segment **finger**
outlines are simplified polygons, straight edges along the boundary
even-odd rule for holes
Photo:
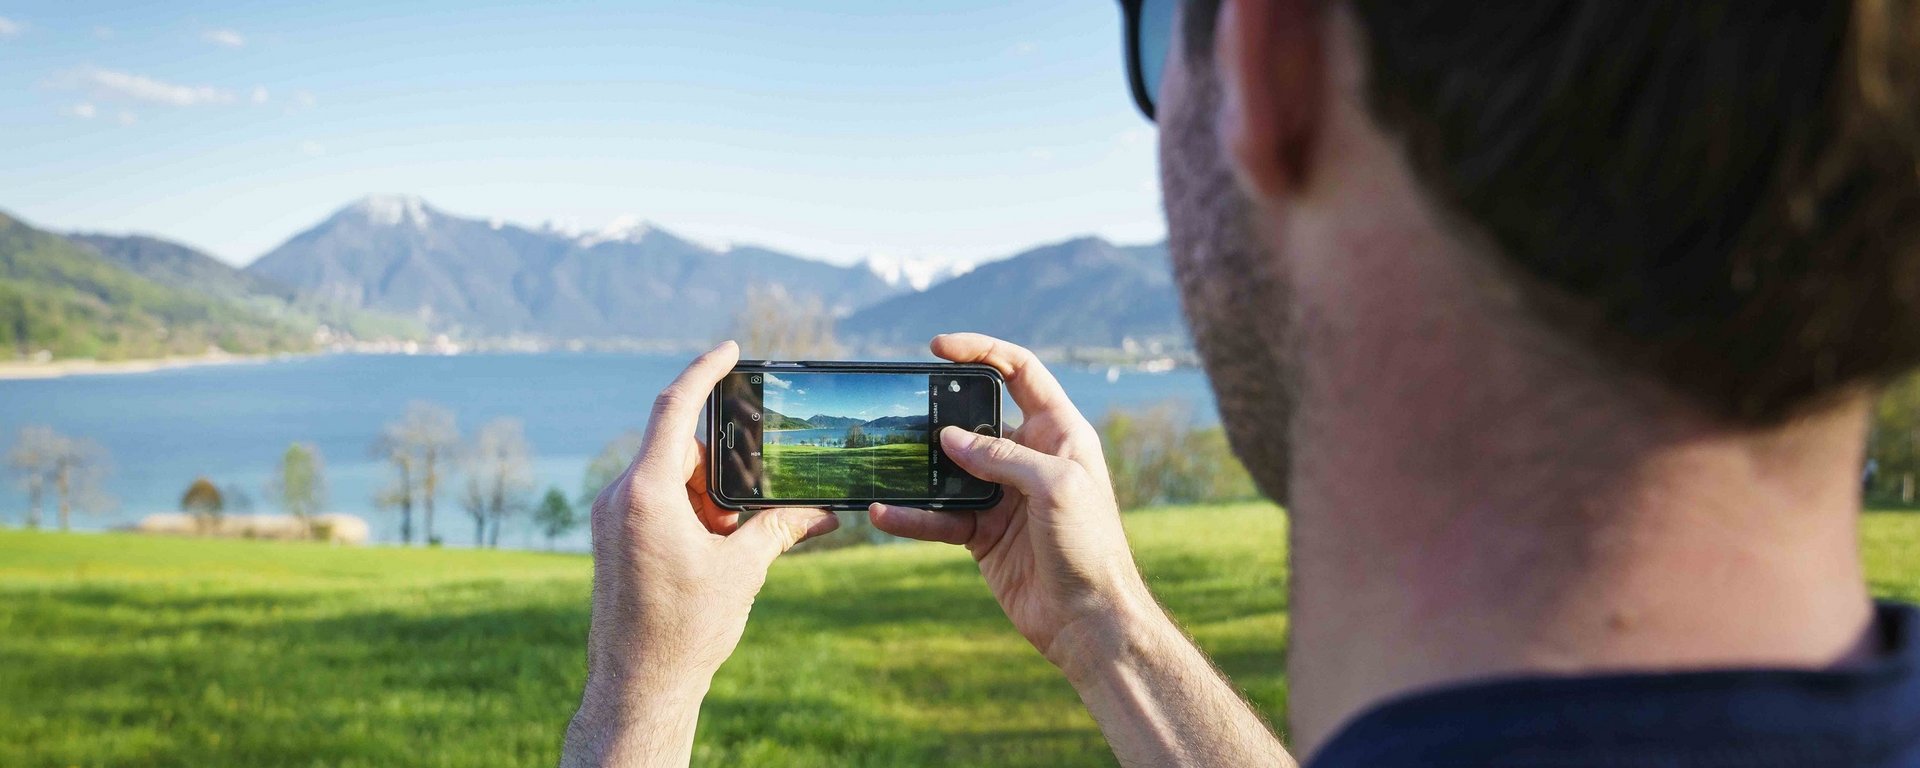
[[[690,487],[696,482],[703,491],[707,486],[707,479],[703,471],[705,463],[705,446],[697,439],[688,444],[683,461],[684,482],[688,483]]]
[[[1061,409],[1071,410],[1077,418],[1078,413],[1058,381],[1030,350],[1003,340],[977,333],[955,333],[936,336],[929,347],[936,356],[955,362],[988,364],[998,370],[1006,382],[1008,392],[1027,418],[1043,411]]]
[[[955,544],[964,544],[971,540],[976,531],[977,517],[972,514],[945,513],[873,502],[868,509],[869,518],[876,529],[893,535],[917,540]]]
[[[684,454],[683,442],[690,436],[710,392],[738,360],[739,346],[729,340],[697,358],[656,397],[646,430],[642,448],[635,464],[656,466],[671,471],[672,462],[679,461]]]
[[[738,528],[739,512],[719,506],[709,495],[709,478],[706,470],[707,458],[703,447],[696,442],[690,449],[689,463],[693,468],[689,473],[686,483],[688,499],[698,518],[709,532],[722,535],[729,534]]]
[[[955,427],[941,429],[939,436],[944,453],[959,466],[977,478],[1011,486],[1028,496],[1051,496],[1068,477],[1069,468],[1077,466],[1071,460],[1039,452],[1008,439],[980,435]]]
[[[755,567],[764,569],[777,557],[801,541],[830,532],[839,527],[838,517],[830,511],[814,508],[775,508],[758,512],[726,538],[726,546],[738,552]]]

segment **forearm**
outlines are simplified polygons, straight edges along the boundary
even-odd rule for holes
[[[1294,766],[1294,762],[1263,720],[1150,598],[1126,613],[1127,618],[1084,628],[1062,639],[1070,643],[1058,660],[1123,766]]]
[[[560,764],[561,768],[677,768],[689,765],[701,702],[707,690],[706,685],[685,684],[675,689],[642,693],[600,692],[591,683],[580,707],[569,724]]]

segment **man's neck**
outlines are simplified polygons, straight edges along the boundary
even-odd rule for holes
[[[1390,305],[1322,307],[1299,328],[1303,374],[1293,435],[1291,704],[1296,744],[1306,755],[1344,721],[1386,698],[1440,685],[1501,676],[1754,666],[1820,667],[1859,653],[1872,614],[1856,550],[1857,480],[1866,420],[1864,395],[1780,428],[1743,431],[1715,425],[1659,395],[1595,372],[1596,362],[1568,352],[1549,334],[1523,339],[1486,313],[1432,300],[1436,277],[1421,278],[1421,256],[1398,250],[1406,295],[1378,291]]]

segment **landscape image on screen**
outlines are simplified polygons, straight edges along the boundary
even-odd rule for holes
[[[860,374],[796,373],[765,376],[762,449],[764,458],[763,496],[770,498],[807,499],[867,498],[877,499],[918,497],[928,494],[931,473],[928,402],[929,377],[923,374]]]

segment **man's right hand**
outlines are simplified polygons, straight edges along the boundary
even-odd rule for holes
[[[1134,564],[1122,527],[1097,434],[1045,367],[1026,349],[975,333],[935,337],[931,351],[948,361],[992,364],[1002,375],[1025,420],[1009,439],[984,437],[950,427],[939,436],[947,454],[971,474],[1003,485],[1004,499],[985,513],[939,512],[874,504],[869,511],[875,527],[900,536],[965,545],[975,558],[990,589],[1018,631],[1067,675],[1123,765],[1238,766],[1290,766],[1294,764],[1265,723],[1156,604]]]
[[[981,513],[929,511],[874,503],[868,511],[876,528],[903,537],[965,545],[976,560],[989,587],[1013,624],[1045,657],[1073,677],[1085,656],[1098,653],[1128,632],[1165,619],[1145,587],[1126,541],[1097,433],[1071,402],[1053,375],[1028,349],[991,337],[968,333],[937,336],[930,345],[934,354],[951,361],[989,364],[1000,372],[1025,421],[1009,438],[988,437],[949,427],[939,435],[944,451],[971,475],[1002,484],[1005,496],[998,505]]]

